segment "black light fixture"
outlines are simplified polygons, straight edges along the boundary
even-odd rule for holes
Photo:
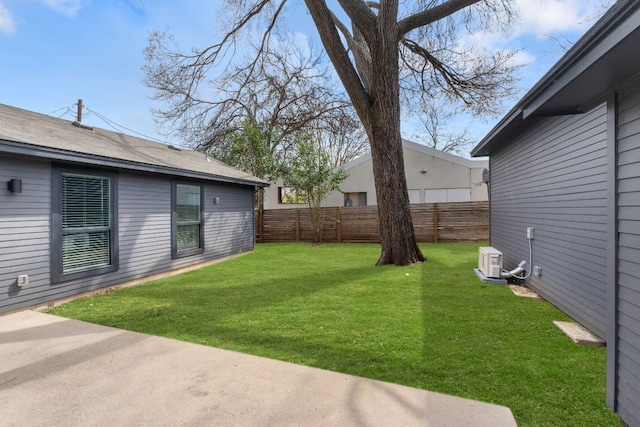
[[[12,192],[13,193],[21,193],[22,191],[22,180],[20,179],[10,179],[12,180],[8,181],[7,186],[8,191]]]

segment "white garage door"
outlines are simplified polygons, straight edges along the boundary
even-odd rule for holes
[[[457,188],[455,189],[425,189],[425,203],[435,203],[458,202],[466,202],[471,201],[471,188]]]

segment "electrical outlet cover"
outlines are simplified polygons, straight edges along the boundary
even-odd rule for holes
[[[29,283],[28,275],[19,275],[17,281],[17,285],[20,287],[26,287],[30,284]]]

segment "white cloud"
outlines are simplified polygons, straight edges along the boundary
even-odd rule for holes
[[[476,49],[479,47],[486,50],[494,50],[498,46],[504,44],[504,34],[492,32],[480,31],[469,34],[464,34],[459,41],[459,44],[465,47],[465,49]]]
[[[511,58],[508,65],[515,66],[526,66],[532,63],[536,60],[536,56],[528,52],[522,50],[518,50]]]
[[[517,33],[521,34],[530,33],[539,37],[543,37],[551,34],[569,32],[573,31],[582,33],[585,29],[585,24],[588,26],[593,24],[592,18],[603,11],[602,5],[608,2],[601,0],[516,0],[520,19],[516,27]]]
[[[614,0],[515,0],[515,8],[518,13],[518,20],[514,24],[511,32],[506,34],[481,31],[464,35],[459,41],[459,45],[469,48],[482,48],[490,51],[511,47],[518,48],[518,40],[522,40],[523,36],[533,36],[543,43],[549,39],[566,40],[569,45],[574,41],[592,25],[598,17],[602,15]],[[522,55],[518,55],[517,61],[533,62],[534,56],[526,58]]]
[[[63,15],[70,17],[75,16],[82,5],[82,0],[37,0],[57,12]],[[10,34],[15,33],[16,30],[13,17],[8,8],[0,0],[0,33]]]
[[[70,17],[74,16],[81,7],[81,0],[41,0],[44,4],[57,12]]]
[[[294,32],[289,35],[292,39],[294,44],[297,48],[302,50],[306,52],[310,50],[310,47],[311,41],[308,35],[304,34],[300,32]]]
[[[0,33],[11,34],[15,32],[15,28],[12,16],[8,9],[0,1]]]

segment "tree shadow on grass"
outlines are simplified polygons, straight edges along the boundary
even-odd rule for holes
[[[314,340],[299,336],[286,336],[276,331],[257,331],[227,326],[216,326],[215,331],[217,345],[226,349],[248,353],[256,355],[348,374],[408,385],[416,385],[416,381],[423,375],[423,366],[412,360],[412,355],[399,352],[391,352],[372,343],[368,346],[350,346],[347,342],[337,343],[330,343],[323,340]],[[405,381],[398,377],[399,372],[403,373]]]
[[[155,318],[159,323],[170,318],[176,322],[172,325],[164,325],[163,329],[173,330],[179,332],[184,326],[179,321],[184,318],[186,322],[216,322],[236,315],[258,310],[294,299],[313,295],[331,288],[345,285],[354,277],[362,277],[376,274],[374,267],[361,267],[326,271],[322,273],[322,280],[318,280],[318,272],[306,272],[290,275],[285,279],[279,277],[266,279],[254,278],[248,279],[239,274],[234,284],[219,286],[215,283],[215,270],[211,270],[211,283],[195,277],[189,272],[156,284],[152,283],[144,286],[124,289],[117,292],[92,298],[95,306],[110,305],[109,309],[98,308],[94,311],[91,321],[112,326],[128,329],[132,323],[138,323],[146,328]]]

